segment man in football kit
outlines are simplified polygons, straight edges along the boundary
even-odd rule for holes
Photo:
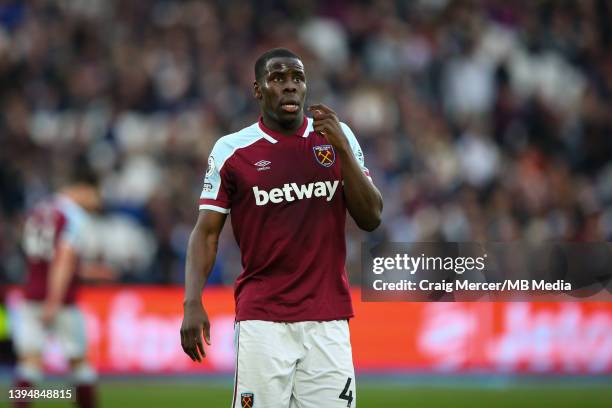
[[[355,382],[348,326],[348,320],[353,314],[345,264],[345,219],[347,210],[360,228],[371,232],[381,223],[382,197],[370,179],[359,144],[349,127],[339,121],[335,113],[325,105],[310,106],[313,118],[305,118],[306,77],[302,61],[287,49],[273,49],[263,54],[255,64],[254,96],[260,104],[261,116],[257,123],[218,140],[210,155],[199,206],[200,212],[189,242],[186,270],[186,284],[181,343],[186,354],[194,361],[201,361],[205,354],[202,338],[210,345],[210,323],[202,302],[202,289],[215,261],[218,238],[227,216],[230,212],[233,231],[240,250],[243,269],[235,284],[236,318],[235,334],[236,366],[232,407],[355,407]]]
[[[43,379],[42,353],[48,333],[54,335],[58,340],[69,363],[76,388],[75,396],[78,407],[94,407],[96,373],[86,360],[86,336],[83,316],[75,304],[78,286],[79,254],[87,212],[98,208],[100,201],[95,175],[81,168],[75,173],[72,182],[55,195],[42,201],[31,210],[25,222],[23,237],[23,248],[26,256],[27,272],[24,288],[24,301],[17,313],[14,340],[18,356],[15,387],[30,388]],[[30,404],[25,401],[17,401],[14,406],[26,408]]]

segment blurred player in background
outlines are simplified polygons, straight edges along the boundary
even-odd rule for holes
[[[254,96],[260,102],[261,114],[259,122],[218,140],[210,155],[200,202],[200,213],[189,243],[186,273],[185,311],[181,334],[183,350],[196,362],[205,356],[202,338],[210,345],[210,323],[201,301],[202,290],[215,261],[218,239],[227,215],[231,210],[233,231],[241,252],[243,270],[235,284],[237,363],[232,407],[299,407],[308,408],[350,407],[355,405],[355,383],[348,324],[353,312],[345,268],[345,219],[347,209],[360,228],[371,232],[381,223],[382,197],[370,178],[360,146],[349,127],[339,121],[335,113],[325,105],[310,106],[313,118],[305,118],[306,77],[303,64],[298,56],[286,49],[273,49],[263,54],[255,64]]]
[[[43,201],[33,208],[26,220],[23,237],[23,246],[27,259],[27,275],[25,283],[25,300],[18,314],[16,325],[15,341],[18,357],[15,386],[25,388],[34,386],[43,377],[42,354],[47,335],[52,334],[58,339],[69,362],[76,388],[76,399],[79,407],[94,407],[96,374],[86,359],[86,336],[83,316],[75,304],[78,286],[80,265],[79,252],[88,211],[95,211],[100,205],[97,177],[87,168],[78,166],[70,183],[53,196]],[[28,403],[18,402],[15,406],[26,407]]]

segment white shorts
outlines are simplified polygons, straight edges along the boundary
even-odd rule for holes
[[[17,352],[20,355],[42,353],[49,335],[54,336],[59,342],[66,358],[71,359],[83,358],[86,354],[86,339],[84,319],[82,314],[76,306],[71,305],[62,307],[49,328],[44,326],[41,319],[42,309],[42,302],[24,301],[17,310],[14,339]]]
[[[310,322],[284,323],[253,320],[237,322],[235,329],[235,341],[237,357],[232,408],[343,408],[356,406],[355,379],[348,323],[344,320],[321,322]]]

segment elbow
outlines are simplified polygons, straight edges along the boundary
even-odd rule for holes
[[[374,231],[380,225],[381,221],[380,219],[372,221],[371,221],[367,223],[363,223],[359,225],[358,224],[359,228],[365,231],[370,232]]]
[[[357,224],[359,228],[365,231],[370,232],[374,231],[376,229],[380,226],[382,219],[381,215],[381,211],[376,211],[375,213],[371,215],[368,219],[361,222]]]
[[[383,201],[381,195],[377,191],[378,200],[373,204],[367,204],[363,210],[359,212],[356,211],[350,213],[356,222],[357,226],[361,229],[368,232],[372,232],[379,227],[382,221]]]

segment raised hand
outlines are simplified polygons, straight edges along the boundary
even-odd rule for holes
[[[309,107],[308,110],[313,113],[314,120],[313,125],[314,130],[324,136],[336,150],[350,149],[348,141],[342,130],[337,114],[330,108],[323,104],[314,104]]]

